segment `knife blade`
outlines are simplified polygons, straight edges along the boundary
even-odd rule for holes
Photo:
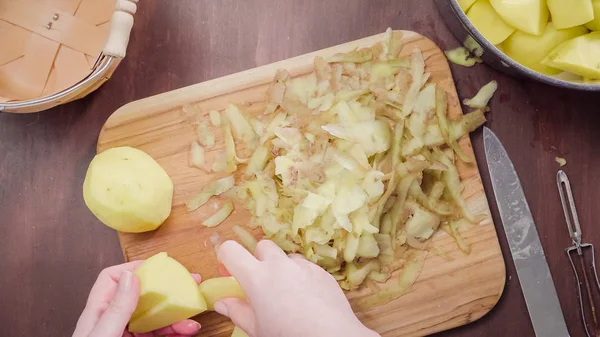
[[[509,246],[528,311],[536,337],[565,337],[569,335],[553,281],[531,212],[527,202],[516,171],[506,151],[494,133],[488,128],[484,127],[483,135],[486,158],[496,200]]]

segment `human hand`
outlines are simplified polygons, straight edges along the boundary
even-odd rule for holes
[[[330,337],[334,336],[359,337],[375,337],[379,335],[361,324],[353,312],[347,299],[335,279],[320,267],[306,260],[300,255],[287,255],[272,241],[264,240],[259,242],[253,255],[235,241],[226,241],[219,248],[217,254],[220,261],[231,275],[235,277],[243,289],[249,302],[234,298],[224,299],[214,304],[215,311],[230,318],[234,323],[252,337],[272,337],[276,336],[297,337]]]
[[[77,323],[73,337],[141,337],[164,336],[183,337],[195,335],[200,330],[200,324],[192,320],[186,320],[158,330],[153,332],[143,333],[130,333],[125,329],[136,307],[140,294],[139,281],[132,272],[144,261],[135,261],[103,269],[90,292],[87,303]],[[201,280],[199,275],[192,274],[198,284]]]

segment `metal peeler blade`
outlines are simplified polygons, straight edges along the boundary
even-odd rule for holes
[[[600,337],[600,327],[596,305],[592,293],[593,286],[600,294],[600,284],[596,267],[594,246],[589,243],[582,243],[582,233],[569,180],[565,172],[559,170],[557,174],[557,182],[561,201],[570,236],[572,240],[573,245],[565,250],[575,275],[581,315],[585,330],[588,337]],[[586,293],[587,302],[584,306],[584,300],[582,292],[582,283],[574,261],[573,254],[579,261]],[[585,306],[589,306],[593,322],[594,335],[590,334],[586,317]],[[591,265],[586,268],[584,256],[584,249],[590,249],[592,254]],[[590,282],[589,271],[593,272],[593,285]]]

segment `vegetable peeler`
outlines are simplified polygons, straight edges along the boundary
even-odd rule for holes
[[[557,182],[561,201],[564,212],[565,218],[573,245],[565,250],[574,272],[577,284],[577,288],[581,315],[585,330],[588,337],[596,336],[600,337],[600,329],[597,308],[592,291],[594,289],[600,293],[600,284],[596,268],[594,246],[590,243],[582,243],[582,233],[569,180],[565,172],[560,169],[557,174]],[[590,334],[586,317],[585,306],[589,306],[593,322],[593,335]],[[574,259],[579,260],[579,265],[583,278],[587,301],[584,301],[584,296],[582,292],[582,281],[575,264]],[[591,266],[587,266],[584,257],[584,252],[585,248],[591,250]],[[591,285],[589,275],[588,275],[591,270],[594,276],[591,281],[596,283]]]

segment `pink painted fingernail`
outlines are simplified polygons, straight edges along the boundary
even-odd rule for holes
[[[118,291],[121,292],[127,292],[131,289],[132,285],[133,277],[133,273],[129,271],[123,271],[120,277],[118,287]]]
[[[228,310],[226,306],[226,305],[219,301],[214,304],[214,310],[218,313],[224,316],[227,316],[228,318]]]

